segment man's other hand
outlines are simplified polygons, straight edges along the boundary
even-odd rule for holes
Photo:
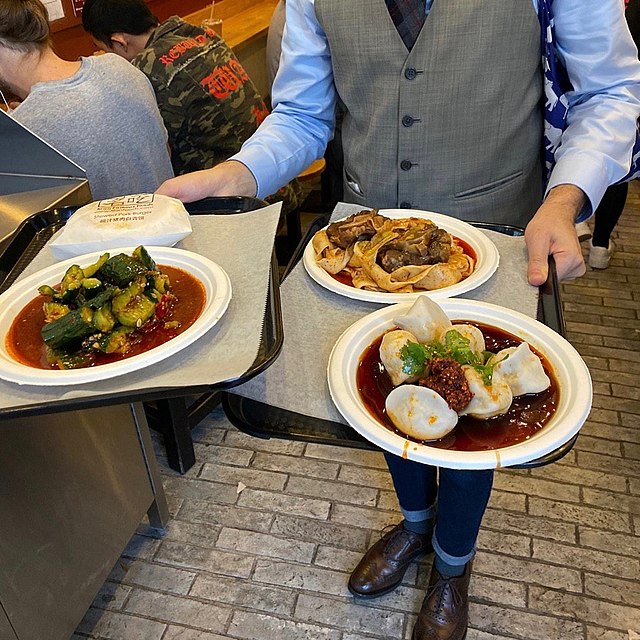
[[[574,185],[559,185],[550,191],[547,197],[525,229],[525,239],[529,255],[528,278],[530,285],[539,286],[546,281],[548,274],[548,256],[552,255],[555,260],[559,280],[573,279],[583,275],[586,269],[575,228],[575,219],[586,202],[586,197],[583,191]]]
[[[173,178],[166,181],[159,187],[156,193],[176,198],[184,202],[190,202],[213,196],[244,196],[255,197],[257,189],[256,181],[250,170],[240,162],[231,160],[222,163],[210,169],[198,171]]]

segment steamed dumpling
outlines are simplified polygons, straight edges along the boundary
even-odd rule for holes
[[[401,349],[409,342],[418,342],[417,337],[410,332],[403,330],[396,330],[388,332],[384,335],[379,349],[380,357],[382,363],[394,386],[397,386],[407,381],[412,382],[418,379],[419,376],[412,376],[403,372],[403,367],[404,363],[400,355]]]
[[[473,394],[473,398],[460,414],[480,419],[487,419],[507,412],[513,399],[513,394],[503,375],[494,368],[491,386],[485,385],[481,375],[471,366],[463,365],[463,370],[470,389]]]
[[[394,318],[395,324],[402,329],[409,331],[414,334],[418,341],[424,344],[432,342],[438,339],[443,332],[452,327],[452,323],[440,306],[427,296],[420,296],[405,315]]]
[[[466,324],[455,324],[444,331],[439,340],[443,340],[447,331],[452,330],[458,331],[463,337],[468,339],[470,343],[470,348],[476,353],[481,353],[485,351],[485,342],[484,337],[480,329],[472,325]]]
[[[387,397],[385,405],[387,413],[396,427],[405,434],[420,440],[434,440],[442,438],[454,428],[458,421],[458,414],[450,408],[444,399],[430,388],[414,385],[404,385],[394,389]]]
[[[538,393],[550,387],[550,379],[546,374],[539,358],[532,352],[527,343],[522,343],[517,347],[513,347],[502,350],[490,358],[489,363],[497,362],[493,372],[500,372],[511,389],[513,396],[517,396],[532,393]]]

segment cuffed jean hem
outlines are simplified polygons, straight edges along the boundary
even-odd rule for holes
[[[432,542],[434,550],[437,556],[448,565],[457,566],[464,566],[475,556],[476,550],[475,545],[469,553],[461,557],[450,555],[443,550],[438,541],[434,531]]]
[[[432,506],[426,509],[417,511],[412,511],[406,510],[401,507],[401,511],[403,516],[406,521],[411,522],[422,522],[430,519],[434,519],[436,514],[436,506],[435,502]]]

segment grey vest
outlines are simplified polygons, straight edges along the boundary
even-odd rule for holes
[[[411,207],[441,212],[466,220],[495,222],[524,226],[540,204],[542,194],[541,159],[542,142],[540,26],[531,0],[436,0],[412,51],[408,53],[389,15],[384,0],[315,0],[315,13],[329,40],[336,88],[347,109],[343,125],[345,200],[373,207]]]

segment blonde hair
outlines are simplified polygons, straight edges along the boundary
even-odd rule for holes
[[[0,0],[0,45],[10,49],[27,52],[37,49],[42,50],[51,44],[51,38],[47,10],[40,0]]]

